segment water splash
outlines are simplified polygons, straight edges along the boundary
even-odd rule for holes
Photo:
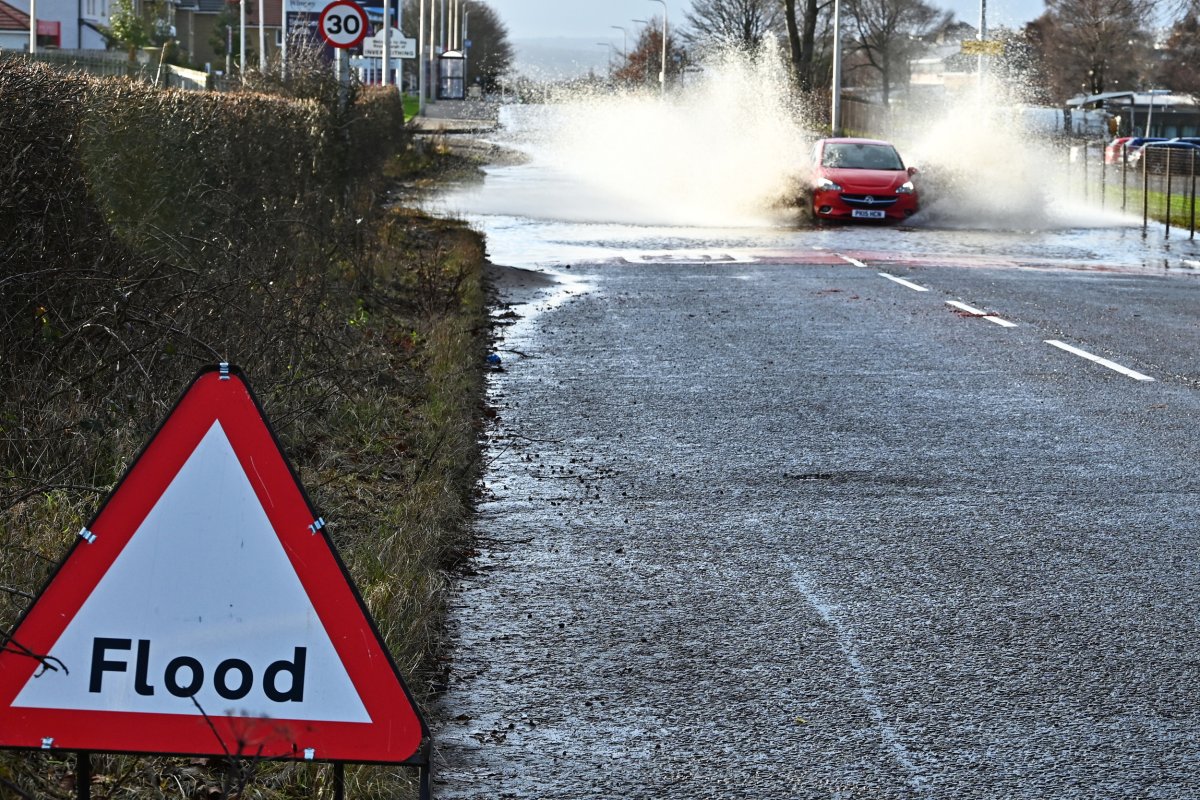
[[[547,169],[553,187],[540,186],[540,198],[515,198],[520,213],[535,217],[579,221],[715,227],[774,227],[795,210],[787,207],[798,192],[797,177],[806,162],[811,135],[801,121],[803,116],[790,97],[783,62],[773,55],[753,60],[730,53],[713,60],[690,85],[674,89],[664,99],[655,91],[582,91],[542,107],[507,108],[501,120],[537,166]]]
[[[808,121],[818,116],[801,106],[790,90],[785,57],[773,52],[755,60],[735,51],[710,56],[700,76],[660,97],[658,90],[575,89],[546,103],[502,107],[502,143],[525,152],[527,164],[489,169],[490,191],[464,190],[450,199],[451,209],[502,218],[576,223],[604,239],[603,225],[734,231],[806,228],[810,144],[821,135]],[[1032,128],[1020,90],[1022,79],[994,77],[988,86],[940,95],[930,102],[899,104],[889,121],[877,123],[880,138],[892,138],[909,164],[919,166],[922,210],[904,225],[925,230],[1030,232],[1129,226],[1130,218],[1099,210],[1071,193],[1065,149],[1049,135]]]
[[[910,221],[917,227],[1026,231],[1125,225],[1129,221],[1114,213],[1104,213],[1072,196],[1066,148],[1052,136],[1037,129],[1020,94],[1018,78],[1011,89],[997,79],[985,87],[967,91],[948,102],[910,114],[902,148],[908,161],[921,168],[922,211]]]

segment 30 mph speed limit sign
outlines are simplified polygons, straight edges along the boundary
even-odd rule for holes
[[[337,48],[349,48],[358,45],[365,37],[367,30],[367,15],[363,8],[352,0],[336,0],[327,6],[320,15],[318,27],[319,33],[330,46]]]

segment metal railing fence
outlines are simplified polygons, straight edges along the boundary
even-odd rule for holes
[[[1197,180],[1200,175],[1200,156],[1197,149],[1154,148],[1143,155],[1123,144],[1115,151],[1107,151],[1103,141],[1092,141],[1070,147],[1066,166],[1072,193],[1086,202],[1104,209],[1141,216],[1144,231],[1154,221],[1164,224],[1165,235],[1170,237],[1173,231],[1186,231],[1190,240],[1195,238],[1197,227]]]
[[[212,76],[204,72],[161,63],[155,51],[147,52],[143,58],[130,59],[127,53],[116,51],[92,50],[40,50],[34,54],[13,50],[0,50],[0,58],[15,58],[44,63],[66,71],[80,72],[98,77],[122,77],[166,87],[197,90],[215,89]]]

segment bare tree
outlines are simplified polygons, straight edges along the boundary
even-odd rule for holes
[[[820,18],[828,10],[832,0],[801,0],[800,9],[796,0],[784,0],[784,17],[786,24],[790,55],[797,84],[801,91],[807,92],[812,91],[817,84],[816,77],[817,32]],[[796,17],[799,9],[804,13],[801,17]]]
[[[862,58],[864,64],[878,74],[883,103],[888,104],[893,86],[907,81],[909,61],[919,44],[918,40],[938,28],[949,24],[953,17],[952,12],[942,11],[920,0],[848,0],[847,7],[850,24],[854,33],[850,48]]]
[[[1154,0],[1046,0],[1046,13],[1026,27],[1027,36],[1034,48],[1040,76],[1052,96],[1061,100],[1079,93],[1096,94],[1117,89],[1136,89],[1147,75],[1149,54],[1152,48],[1151,38],[1143,25],[1153,18]]]
[[[1164,59],[1159,68],[1158,83],[1179,92],[1188,93],[1200,100],[1200,14],[1195,10],[1189,10],[1173,26],[1165,48]]]
[[[749,51],[757,50],[768,38],[783,33],[783,11],[777,0],[693,0],[692,8],[684,13],[688,26],[680,35],[689,44],[702,44],[712,42],[735,45]]]

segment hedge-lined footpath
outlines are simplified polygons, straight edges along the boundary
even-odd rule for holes
[[[477,428],[486,330],[480,238],[460,225],[383,207],[387,182],[403,176],[400,156],[411,144],[396,93],[362,94],[341,114],[322,80],[307,100],[264,95],[165,92],[121,81],[99,81],[0,58],[0,570],[0,625],[6,634],[199,367],[225,360],[242,366],[253,385],[412,689],[424,699],[432,681],[446,585],[444,571],[466,549],[466,526],[477,473]],[[273,798],[330,796],[331,769],[315,765],[93,756],[93,798],[206,797]],[[39,753],[0,752],[0,796],[71,797],[74,762]],[[347,769],[348,797],[402,797],[413,788],[408,770],[365,767]]]

